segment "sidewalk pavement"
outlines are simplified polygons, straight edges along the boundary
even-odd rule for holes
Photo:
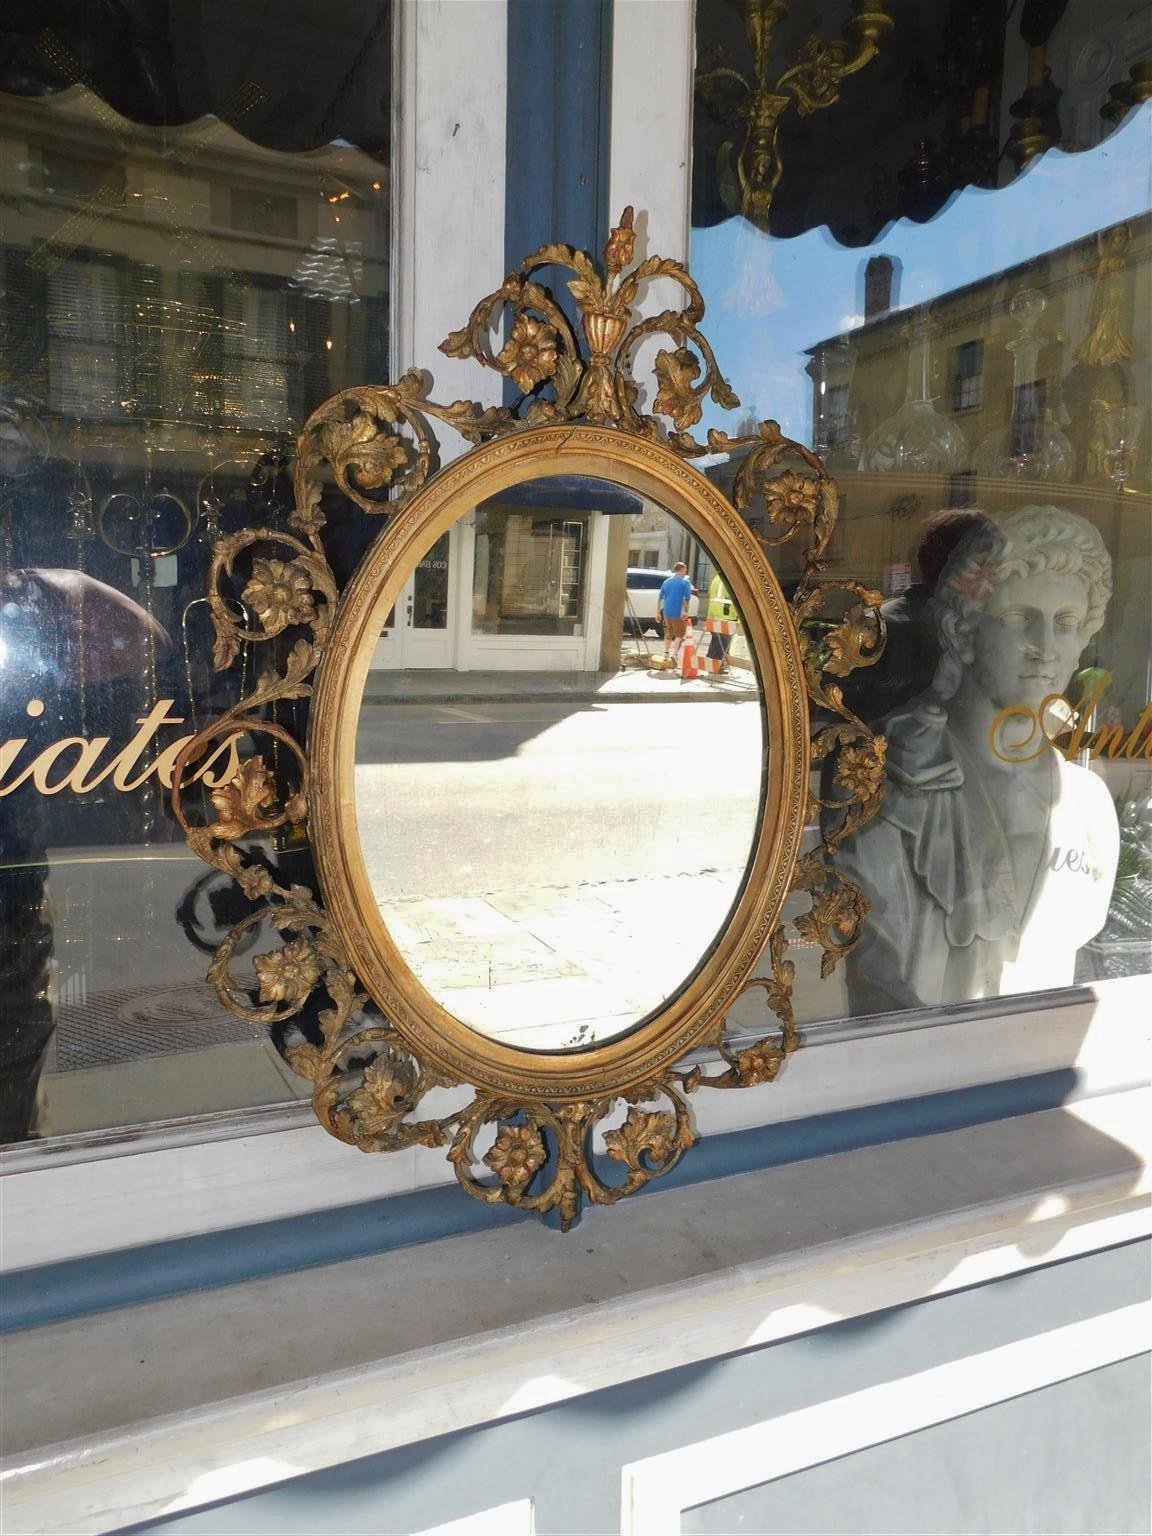
[[[760,695],[755,673],[749,668],[736,666],[728,674],[682,679],[676,671],[662,671],[637,665],[613,672],[501,671],[414,670],[370,672],[364,694],[365,703],[445,703],[475,701],[505,702],[554,697],[557,701],[621,703],[683,701],[751,701]]]
[[[744,876],[743,868],[734,868],[551,886],[517,886],[464,897],[420,897],[381,902],[378,907],[395,943],[421,982],[449,1012],[492,1039],[532,1049],[569,1049],[610,1039],[635,1025],[679,989],[721,931]]]

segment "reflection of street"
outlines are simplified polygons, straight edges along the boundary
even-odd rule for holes
[[[361,840],[372,888],[401,949],[432,992],[458,1017],[515,1042],[557,1047],[606,1037],[652,1010],[692,972],[713,940],[737,892],[749,850],[760,789],[761,729],[757,702],[573,703],[538,697],[518,702],[479,699],[464,703],[368,705],[360,718],[356,795]]]

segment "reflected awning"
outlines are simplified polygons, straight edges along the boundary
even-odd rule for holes
[[[580,513],[597,512],[608,514],[640,514],[644,509],[643,497],[614,482],[586,475],[570,474],[540,477],[518,483],[479,504],[477,510],[512,507],[546,508],[550,511],[567,510]]]

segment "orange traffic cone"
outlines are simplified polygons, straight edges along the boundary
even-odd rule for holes
[[[696,662],[696,641],[695,632],[690,619],[680,648],[680,675],[682,680],[688,680],[695,679],[699,674]]]

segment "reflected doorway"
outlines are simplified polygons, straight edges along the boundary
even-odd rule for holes
[[[454,626],[452,619],[457,581],[454,530],[447,530],[421,560],[401,591],[394,607],[388,615],[373,655],[372,666],[379,669],[446,668],[453,663]]]

